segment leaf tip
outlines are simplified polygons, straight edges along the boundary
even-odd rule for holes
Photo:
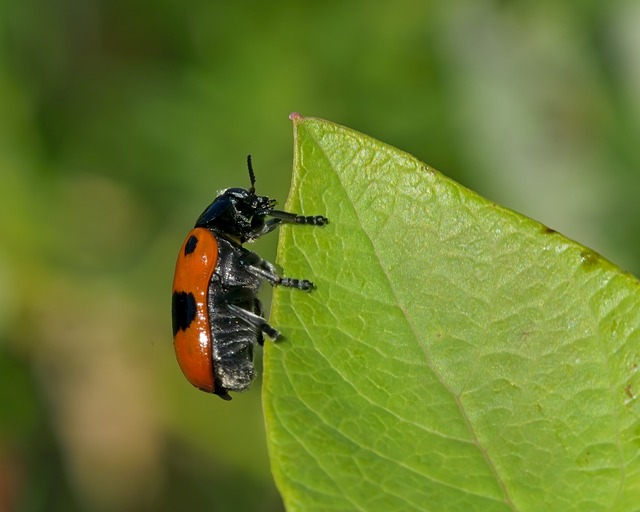
[[[294,123],[303,119],[303,117],[300,113],[296,112],[292,112],[289,116],[289,119],[294,122]]]

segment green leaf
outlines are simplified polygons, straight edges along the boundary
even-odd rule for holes
[[[294,116],[295,156],[293,183],[286,209],[307,215],[325,214],[332,223],[324,228],[284,226],[280,234],[279,261],[288,276],[313,279],[318,289],[307,295],[287,288],[275,290],[271,320],[287,338],[266,346],[264,402],[273,473],[288,510],[446,511],[637,510],[640,505],[640,375],[640,282],[592,251],[535,222],[478,196],[407,154],[351,130],[321,120]]]

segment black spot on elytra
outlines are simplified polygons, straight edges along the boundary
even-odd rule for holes
[[[175,336],[179,330],[185,331],[191,324],[196,317],[197,309],[196,301],[194,295],[191,293],[177,291],[173,293],[172,300],[172,313],[173,335]]]
[[[187,241],[185,245],[184,254],[186,256],[192,253],[196,248],[198,243],[198,239],[195,235],[191,235]]]

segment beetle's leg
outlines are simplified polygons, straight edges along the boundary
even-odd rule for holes
[[[247,251],[239,258],[240,264],[250,273],[255,276],[263,279],[274,285],[289,287],[299,289],[305,291],[309,291],[313,289],[314,285],[311,281],[285,277],[279,275],[274,265],[265,260],[255,253]]]
[[[261,226],[251,233],[248,238],[254,240],[271,232],[284,223],[303,225],[324,226],[330,222],[325,216],[306,216],[298,215],[293,213],[276,210],[270,210],[260,215],[272,217]]]
[[[239,318],[251,326],[259,335],[258,342],[261,346],[264,342],[262,332],[274,340],[280,337],[280,332],[269,324],[261,315],[262,308],[258,299],[254,297],[252,291],[241,288],[234,288],[227,293],[224,299],[226,308]],[[247,309],[239,304],[247,304],[247,301],[253,301],[254,308],[254,312]]]
[[[254,229],[245,237],[247,241],[252,241],[257,239],[271,232],[277,228],[282,222],[280,219],[269,219],[260,226]]]
[[[230,303],[225,306],[238,317],[253,327],[258,332],[266,334],[270,339],[278,339],[281,335],[279,331],[268,324],[266,320],[258,315],[236,305]],[[265,340],[259,340],[259,344],[263,344]]]
[[[272,210],[267,214],[273,218],[272,221],[279,220],[285,223],[320,226],[326,226],[330,221],[325,217],[320,215],[310,216],[305,216],[283,211],[276,210]]]

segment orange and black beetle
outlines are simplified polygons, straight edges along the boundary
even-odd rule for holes
[[[172,317],[175,352],[179,365],[189,382],[201,390],[219,395],[222,399],[231,400],[228,391],[241,391],[247,389],[255,376],[253,361],[253,348],[255,344],[263,344],[263,334],[276,340],[281,334],[263,318],[262,306],[257,296],[262,280],[277,285],[308,291],[314,288],[313,282],[280,276],[273,265],[241,245],[246,242],[252,241],[274,230],[282,223],[323,226],[329,222],[325,216],[303,216],[274,209],[276,200],[255,194],[255,176],[249,156],[247,161],[251,185],[249,189],[231,188],[222,192],[204,211],[188,234],[178,256],[173,284]]]

